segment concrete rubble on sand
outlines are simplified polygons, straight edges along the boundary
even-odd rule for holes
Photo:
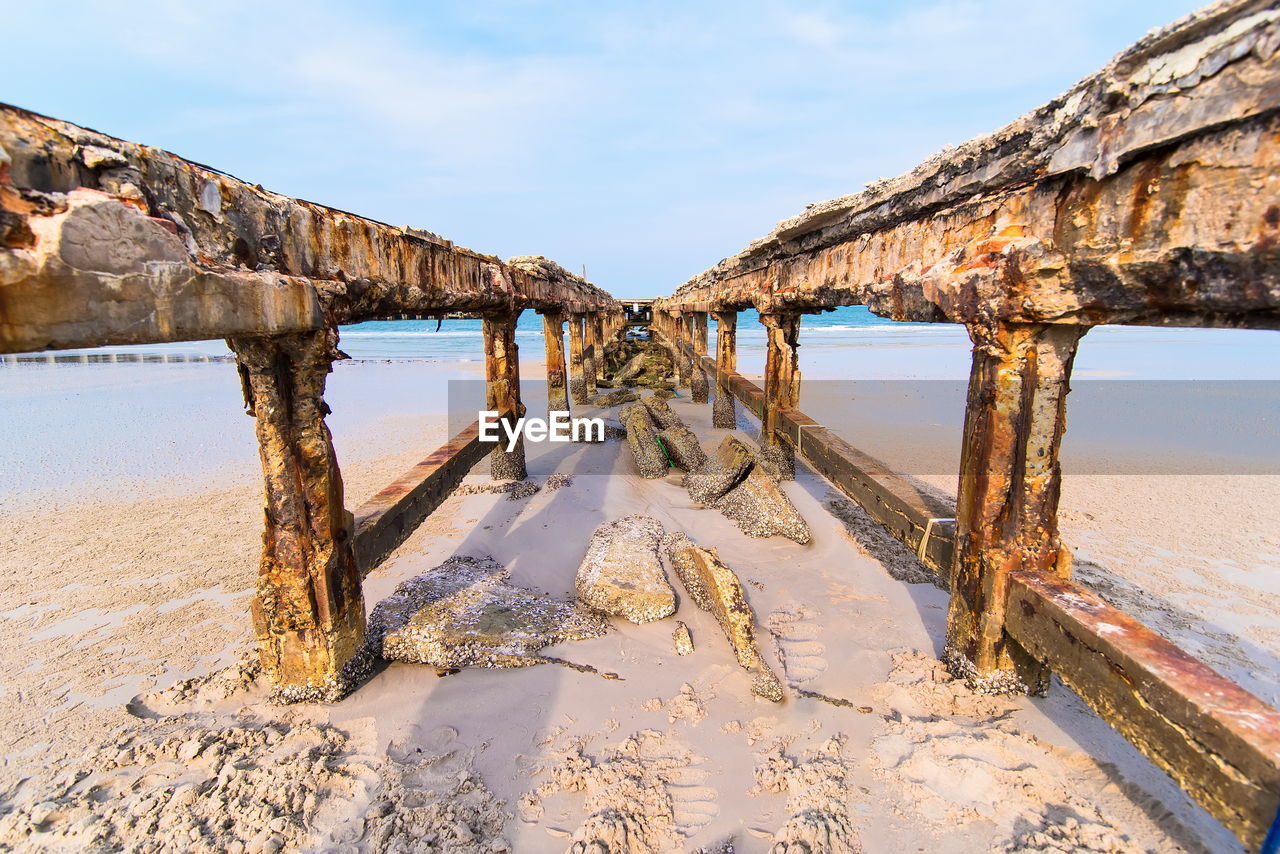
[[[670,466],[665,452],[657,437],[657,431],[648,407],[640,403],[634,403],[622,409],[618,415],[626,431],[626,438],[641,478],[652,479],[665,477],[669,472]]]
[[[762,537],[781,535],[801,544],[809,543],[811,535],[808,525],[774,478],[770,476],[754,450],[736,437],[726,436],[713,457],[700,471],[686,475],[685,484],[693,499],[719,510],[749,536]]]
[[[673,633],[673,640],[676,653],[682,656],[692,654],[695,650],[694,644],[689,630],[686,624],[682,621],[677,621],[676,627]]]
[[[683,532],[666,535],[663,541],[670,563],[690,597],[700,608],[713,614],[723,629],[740,664],[753,676],[752,693],[775,702],[783,701],[785,695],[779,681],[760,655],[754,636],[754,616],[738,578],[719,558],[715,550],[698,548]]]
[[[392,595],[378,604],[369,618],[370,642],[381,644],[381,654],[385,659],[427,664],[443,670],[471,666],[511,668],[543,663],[546,659],[536,654],[541,648],[566,641],[598,637],[607,631],[607,623],[573,603],[509,584],[509,571],[491,558],[454,556],[433,570],[401,583]]]
[[[677,426],[683,426],[682,420],[671,408],[666,398],[655,394],[641,398],[641,401],[648,410],[652,419],[659,429],[665,429]]]
[[[593,534],[586,554],[577,572],[576,589],[580,603],[602,613],[622,617],[638,624],[665,618],[676,611],[675,592],[668,581],[659,556],[659,547],[664,531],[660,523],[649,517],[633,515],[600,525]]]
[[[695,434],[684,424],[680,423],[660,430],[657,434],[670,459],[677,467],[686,472],[693,472],[705,467],[708,457],[701,447]]]
[[[614,386],[668,390],[675,386],[669,379],[673,371],[670,355],[664,346],[651,341],[633,340],[622,340],[612,346],[606,355],[606,367]]]
[[[599,395],[590,399],[590,405],[602,408],[607,408],[635,401],[641,396],[636,392],[628,389],[619,389],[603,394]]]

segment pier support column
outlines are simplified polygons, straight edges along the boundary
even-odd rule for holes
[[[779,410],[797,408],[799,403],[800,375],[798,356],[800,315],[794,312],[761,314],[760,321],[767,329],[767,345],[765,375],[765,414],[761,435],[761,449],[771,459],[782,479],[794,479],[794,451],[791,445],[777,435]]]
[[[685,349],[689,342],[690,335],[688,315],[682,311],[673,315],[674,348],[673,359],[677,374],[677,386],[689,389],[691,380],[691,364],[686,354]]]
[[[359,678],[357,654],[363,645],[366,621],[360,574],[353,550],[353,517],[345,510],[343,483],[325,417],[329,410],[322,397],[332,361],[338,358],[336,328],[271,338],[235,338],[227,341],[236,356],[247,412],[254,417],[265,483],[263,548],[251,611],[263,668],[275,686],[278,701],[335,701],[347,693]]]
[[[598,328],[591,313],[587,313],[583,316],[583,333],[584,337],[583,362],[584,395],[589,399],[598,395],[597,377],[598,377],[597,361],[599,357]]]
[[[577,313],[570,313],[569,319],[570,363],[571,361],[570,389],[574,403],[583,404],[587,402],[584,361],[585,357],[585,347],[582,315]]]
[[[605,352],[607,339],[605,330],[603,313],[597,311],[588,315],[593,325],[593,334],[595,346],[595,360],[596,378],[597,384],[606,380]]]
[[[482,323],[486,372],[486,408],[503,414],[503,420],[514,431],[515,420],[526,413],[520,399],[518,348],[515,341],[516,324],[520,313],[519,309],[484,315]],[[522,480],[527,476],[523,436],[518,438],[513,450],[507,451],[507,428],[499,432],[499,443],[490,456],[491,477],[496,480]]]
[[[1059,541],[1057,516],[1061,479],[1058,450],[1065,427],[1065,399],[1078,342],[1088,327],[1051,324],[1004,324],[969,327],[974,346],[966,409],[957,506],[956,549],[944,660],[954,676],[963,677],[972,689],[986,693],[1043,692],[1047,687],[1047,671],[1004,633],[1008,575],[1021,569],[1069,575],[1071,554]]]
[[[704,404],[709,401],[708,379],[701,363],[701,357],[706,356],[708,349],[708,316],[706,312],[695,312],[690,315],[692,340],[695,357],[691,363],[691,389],[693,402]]]
[[[546,363],[548,408],[549,412],[562,411],[567,413],[570,409],[567,384],[567,375],[564,346],[564,315],[558,311],[547,311],[542,314],[543,319]]]
[[[717,382],[713,408],[712,421],[714,428],[735,429],[737,421],[736,401],[724,378],[724,371],[736,372],[736,333],[737,311],[716,312],[717,327],[716,350],[717,372]]]

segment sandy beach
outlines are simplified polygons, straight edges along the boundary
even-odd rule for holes
[[[753,851],[822,838],[832,850],[1238,851],[1235,840],[1060,684],[1045,699],[977,697],[950,680],[937,662],[945,627],[947,594],[928,583],[904,584],[915,558],[805,466],[785,490],[813,530],[810,544],[747,537],[720,514],[692,504],[677,475],[642,481],[617,440],[530,454],[530,481],[545,488],[526,498],[483,492],[452,497],[364,585],[370,609],[406,580],[460,555],[497,560],[517,584],[567,598],[592,530],[604,522],[639,513],[718,552],[744,583],[765,658],[786,685],[781,705],[756,698],[714,619],[683,596],[674,617],[639,626],[614,618],[608,635],[553,647],[546,654],[589,670],[551,664],[514,670],[467,669],[443,677],[430,667],[393,662],[348,699],[331,706],[271,707],[251,665],[248,609],[260,543],[260,487],[251,419],[237,414],[239,389],[231,363],[10,368],[3,375],[11,398],[43,390],[20,417],[28,426],[47,418],[48,455],[19,465],[3,501],[5,581],[0,593],[5,673],[0,701],[4,846],[75,850],[97,834],[143,851],[172,833],[189,834],[191,850],[407,850],[415,844],[462,851],[564,851],[607,828],[629,828],[613,851]],[[1274,534],[1280,476],[1176,474],[1066,477],[1064,532],[1085,583],[1269,701],[1276,703],[1280,626],[1268,609],[1280,547]],[[445,439],[447,382],[477,377],[474,363],[340,362],[330,380],[331,423],[352,509]],[[803,404],[888,461],[913,443],[886,441],[849,406],[825,398],[820,357]],[[727,433],[710,427],[710,409],[678,398],[672,405],[710,449]],[[87,435],[53,432],[58,416],[92,405],[100,428]],[[677,618],[688,626],[696,651],[676,656],[671,636]],[[954,475],[925,471],[922,486],[954,494]],[[308,799],[290,793],[289,780],[309,778]],[[568,486],[547,487],[552,474],[576,475]],[[874,420],[893,422],[894,410],[877,405]],[[539,379],[543,366],[530,360],[522,376]],[[489,481],[482,463],[467,482]],[[931,425],[958,436],[958,422]]]

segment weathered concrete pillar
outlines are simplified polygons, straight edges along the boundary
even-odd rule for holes
[[[543,319],[548,391],[548,411],[570,411],[567,383],[567,373],[563,340],[564,336],[564,315],[558,311],[548,311],[543,313]]]
[[[791,445],[777,435],[779,410],[797,408],[799,404],[800,374],[798,356],[800,316],[797,312],[760,314],[760,321],[767,329],[767,345],[765,375],[765,415],[761,438],[761,449],[777,467],[777,471],[783,479],[794,479],[794,451]]]
[[[360,574],[353,550],[353,517],[344,507],[343,484],[325,417],[329,410],[323,399],[326,377],[337,354],[337,329],[268,338],[237,338],[227,341],[236,356],[248,413],[254,416],[265,483],[263,548],[256,591],[251,608],[262,663],[281,701],[333,701],[344,695],[360,677],[357,654],[364,643],[365,613]]]
[[[736,372],[736,334],[737,312],[733,311],[716,312],[717,329],[716,346],[717,376],[717,385],[713,408],[713,427],[734,430],[737,422],[736,401],[727,384],[723,380],[723,371]]]
[[[1004,634],[1008,574],[1022,569],[1069,574],[1070,552],[1059,542],[1057,512],[1060,490],[1059,444],[1065,429],[1065,399],[1078,342],[1088,327],[1048,324],[1010,324],[969,328],[974,347],[965,418],[957,508],[956,550],[944,659],[953,674],[965,678],[972,689],[991,693],[1024,692],[1041,693],[1047,686],[1047,672]]]
[[[588,399],[596,396],[598,392],[597,380],[598,376],[597,361],[600,357],[600,349],[598,339],[598,328],[591,313],[585,313],[583,317],[583,332],[584,336],[583,363],[584,393]]]
[[[570,389],[574,403],[583,404],[587,402],[585,379],[584,355],[585,347],[583,325],[583,315],[576,313],[570,313],[569,318],[570,364]]]
[[[608,340],[605,331],[603,313],[598,311],[589,315],[593,325],[593,333],[595,348],[595,363],[597,384],[606,380],[606,365],[605,352]]]
[[[691,362],[691,383],[692,399],[694,403],[707,403],[709,399],[708,378],[702,367],[700,358],[707,355],[708,347],[708,316],[706,312],[695,312],[690,315],[692,335],[692,341],[695,357]]]
[[[690,335],[688,315],[683,312],[673,314],[673,334],[674,345],[673,360],[677,374],[677,383],[679,387],[689,388],[691,380],[691,363],[686,354],[685,349],[689,342]]]
[[[518,348],[515,341],[516,324],[520,313],[519,309],[484,315],[482,323],[486,372],[486,408],[505,414],[503,418],[514,431],[514,421],[526,413],[520,399]],[[499,430],[500,442],[490,456],[490,475],[496,480],[522,480],[527,476],[523,438],[519,437],[513,449],[507,452],[507,430]]]

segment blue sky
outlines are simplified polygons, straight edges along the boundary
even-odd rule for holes
[[[662,295],[812,202],[856,191],[872,179],[900,174],[940,148],[995,129],[1060,92],[1146,32],[1194,9],[1194,3],[1130,0],[851,3],[725,2],[360,2],[103,2],[4,0],[7,37],[0,55],[0,100],[169,150],[269,188],[390,222],[430,229],[473,249],[501,255],[545,254],[621,296]]]

